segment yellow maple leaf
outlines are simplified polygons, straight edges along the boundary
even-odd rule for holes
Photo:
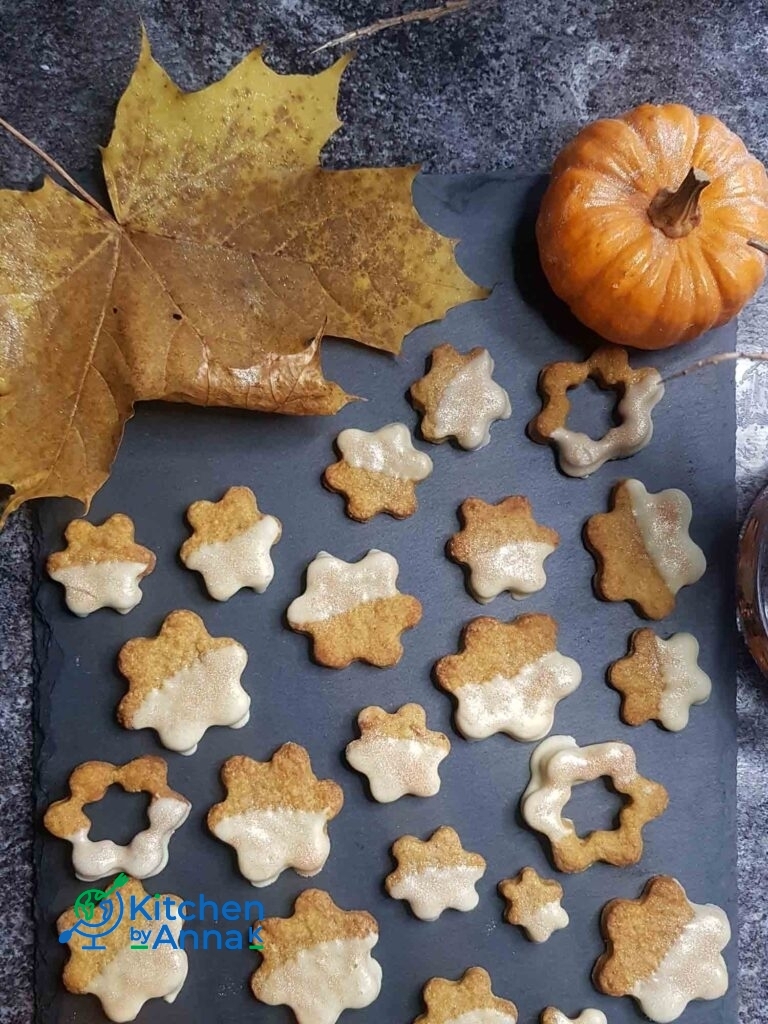
[[[341,388],[323,377],[319,352],[322,331],[395,353],[414,326],[443,317],[452,306],[487,294],[465,276],[454,260],[454,243],[422,223],[411,203],[411,187],[418,168],[325,171],[318,166],[321,147],[339,126],[335,101],[347,57],[315,76],[279,75],[267,67],[257,49],[220,81],[193,94],[180,91],[153,58],[145,35],[137,67],[117,109],[113,134],[102,158],[113,215],[47,179],[37,192],[0,191],[0,481],[14,488],[2,517],[31,497],[62,495],[77,497],[87,504],[106,478],[135,401],[156,399],[298,414],[333,414],[350,399]]]

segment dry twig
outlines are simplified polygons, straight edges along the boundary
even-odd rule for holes
[[[715,366],[725,362],[743,359],[758,362],[768,362],[768,352],[755,353],[739,352],[725,352],[698,360],[684,368],[662,378],[661,383],[666,383],[674,379],[683,377],[706,366]]]
[[[315,54],[338,45],[345,45],[363,38],[367,38],[391,28],[418,22],[433,22],[445,16],[466,10],[476,5],[476,0],[444,0],[444,2],[435,7],[427,9],[418,9],[397,16],[381,19],[367,26],[352,30],[315,48],[311,54]]]

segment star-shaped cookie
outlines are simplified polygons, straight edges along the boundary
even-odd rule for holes
[[[538,524],[534,518],[529,500],[522,496],[510,496],[492,505],[476,497],[467,498],[458,509],[462,529],[451,537],[447,546],[448,557],[467,567],[469,588],[477,601],[486,604],[506,590],[516,598],[522,598],[543,588],[547,582],[543,562],[559,545],[559,536],[555,530]]]
[[[475,450],[483,447],[490,442],[490,427],[493,421],[510,418],[511,408],[507,392],[493,380],[494,363],[487,349],[477,347],[462,355],[450,344],[442,344],[432,351],[429,372],[410,387],[410,395],[415,408],[422,413],[421,432],[426,440],[438,443],[453,437],[464,449]]]
[[[489,1024],[518,1024],[518,1010],[513,1002],[495,996],[492,990],[490,975],[481,967],[472,967],[457,981],[433,977],[423,988],[423,998],[427,1012],[416,1019],[412,1024]]]
[[[413,836],[403,836],[393,844],[392,853],[399,867],[385,879],[385,887],[392,898],[408,901],[414,915],[425,921],[434,921],[448,908],[469,912],[477,906],[479,899],[475,886],[486,870],[486,861],[478,854],[465,851],[455,830],[443,825],[425,842]]]
[[[270,761],[260,762],[242,755],[229,758],[222,767],[221,776],[228,797],[208,811],[207,824],[213,834],[236,849],[241,874],[257,887],[271,885],[286,868],[293,868],[302,877],[312,877],[322,869],[330,852],[327,824],[340,812],[343,802],[343,791],[333,780],[318,780],[313,771],[307,750],[294,743],[286,743],[277,750]]]
[[[294,600],[287,610],[287,622],[293,630],[312,636],[314,657],[321,664],[334,668],[344,668],[357,659],[379,667],[387,667],[398,663],[403,653],[400,635],[420,622],[422,607],[417,598],[398,592],[396,584],[400,568],[392,554],[373,549],[357,563],[348,563],[326,552],[320,552],[308,567],[304,594]]]
[[[153,638],[135,638],[125,643],[118,656],[118,668],[128,681],[128,690],[118,706],[117,715],[120,724],[127,729],[155,729],[164,747],[184,754],[193,754],[207,729],[214,726],[243,727],[249,720],[250,698],[239,681],[248,660],[245,647],[229,637],[211,637],[200,617],[191,611],[179,610],[171,613],[164,621],[158,635]]]
[[[378,996],[381,985],[381,966],[370,954],[379,937],[377,921],[364,911],[344,911],[337,906],[326,892],[314,888],[302,892],[295,902],[293,915],[288,918],[268,918],[260,924],[263,941],[262,962],[251,978],[251,988],[256,998],[267,1005],[289,1005],[299,1024],[334,1024],[345,1009],[359,1009],[369,1006]]]
[[[568,1017],[561,1011],[553,1007],[549,1007],[542,1012],[540,1020],[540,1024],[608,1024],[606,1016],[599,1010],[592,1008],[583,1010],[578,1017],[572,1018]]]
[[[70,611],[81,617],[108,606],[125,615],[142,600],[141,580],[153,571],[156,561],[155,553],[134,542],[134,522],[126,515],[118,513],[111,516],[99,527],[80,519],[71,521],[65,531],[66,549],[50,554],[47,563],[47,573],[65,587],[65,601]]]
[[[281,538],[282,526],[280,520],[259,510],[255,495],[248,486],[230,487],[219,502],[196,501],[187,509],[187,519],[194,532],[180,548],[180,558],[187,568],[201,573],[210,596],[219,601],[226,601],[242,588],[248,588],[262,594],[273,580],[274,570],[270,552],[272,546]]]
[[[562,906],[563,888],[557,881],[543,879],[532,867],[526,867],[515,877],[502,880],[498,886],[499,893],[506,901],[505,918],[508,923],[523,928],[531,941],[538,943],[546,942],[555,931],[565,928],[569,925],[569,916]]]

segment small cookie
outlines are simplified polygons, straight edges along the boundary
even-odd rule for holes
[[[608,1024],[606,1016],[600,1011],[596,1009],[585,1009],[575,1018],[569,1018],[561,1011],[553,1007],[549,1007],[542,1012],[540,1020],[540,1024]]]
[[[691,539],[688,532],[692,516],[691,502],[679,489],[668,489],[651,495],[639,480],[627,479],[615,485],[611,497],[611,511],[591,516],[585,527],[585,542],[597,561],[595,588],[601,598],[611,601],[629,600],[643,616],[653,619],[663,618],[674,609],[676,595],[681,588],[699,581],[706,569],[706,560],[702,551]]]
[[[312,637],[314,658],[321,664],[334,668],[344,668],[356,659],[380,667],[392,666],[400,660],[403,650],[400,638],[402,632],[415,626],[421,619],[422,605],[415,597],[400,593],[396,586],[399,569],[397,561],[391,554],[373,548],[357,563],[348,563],[322,550],[308,566],[305,592],[292,602],[287,611],[288,624],[294,631],[308,634]]]
[[[187,798],[167,787],[167,763],[159,756],[143,755],[121,766],[99,761],[84,762],[73,771],[69,779],[70,796],[51,804],[44,817],[44,825],[52,834],[71,843],[73,865],[76,876],[85,881],[94,881],[123,870],[134,878],[145,879],[158,874],[167,865],[169,839],[188,817],[191,805]],[[119,785],[128,793],[146,792],[151,798],[147,811],[149,827],[138,833],[128,845],[122,846],[108,840],[93,841],[88,837],[92,822],[83,810],[84,806],[102,800],[113,783]]]
[[[393,844],[392,853],[398,865],[397,869],[386,877],[385,886],[391,898],[408,901],[415,916],[426,921],[434,921],[448,908],[466,912],[474,909],[480,900],[474,885],[485,874],[486,862],[479,854],[465,851],[455,829],[443,825],[425,842],[413,836],[403,836]]]
[[[199,616],[190,611],[180,610],[171,613],[164,621],[158,635],[153,638],[135,638],[125,643],[118,656],[118,668],[128,681],[129,689],[117,708],[118,721],[126,729],[155,729],[164,747],[188,755],[193,754],[207,729],[214,726],[243,727],[249,720],[250,698],[239,682],[247,662],[247,654],[243,646],[231,638],[210,636]]]
[[[147,893],[139,881],[130,878],[115,894],[96,905],[95,919],[90,922],[94,927],[91,934],[79,930],[80,918],[72,908],[57,919],[59,941],[68,945],[70,954],[62,975],[63,985],[73,994],[93,994],[100,1000],[104,1014],[115,1023],[133,1021],[148,1000],[158,998],[173,1003],[184,985],[188,970],[187,954],[177,945],[184,922],[178,908],[183,901],[176,895],[158,894],[138,920],[132,920],[126,909],[131,904],[146,907]],[[131,933],[135,925],[143,931],[141,947],[135,949]],[[97,933],[98,943],[93,945],[92,933]]]
[[[281,539],[282,527],[280,520],[259,510],[254,492],[248,486],[236,486],[228,489],[219,502],[200,500],[190,505],[186,515],[193,532],[180,549],[180,558],[188,569],[199,572],[203,576],[209,595],[218,601],[226,601],[244,587],[262,594],[273,580],[274,568],[270,553],[271,547]]]
[[[665,787],[638,775],[634,750],[629,745],[616,741],[581,747],[570,736],[552,736],[540,743],[531,756],[531,779],[521,801],[521,814],[530,827],[546,835],[550,842],[554,864],[562,872],[581,872],[599,860],[620,867],[639,863],[643,850],[642,828],[663,813],[669,801]],[[573,821],[562,816],[574,785],[595,780],[602,777],[609,778],[617,792],[627,798],[620,812],[618,828],[610,830],[596,830],[582,837],[577,834]]]
[[[458,509],[462,529],[450,538],[447,547],[449,558],[468,567],[469,590],[478,602],[486,604],[506,590],[516,598],[522,598],[543,588],[547,582],[543,562],[559,545],[559,536],[555,530],[538,524],[534,518],[529,500],[522,496],[510,496],[492,505],[476,497],[467,498]]]
[[[521,616],[507,623],[488,617],[474,619],[463,629],[460,654],[443,657],[434,668],[437,684],[453,696],[457,705],[454,719],[456,727],[467,739],[481,739],[502,732],[517,740],[532,741],[540,739],[552,729],[556,704],[579,686],[582,676],[579,664],[556,649],[558,623],[547,614],[533,613]]]
[[[156,558],[153,552],[134,542],[134,522],[126,515],[118,513],[111,516],[98,527],[81,519],[70,522],[65,531],[66,548],[49,556],[46,564],[48,575],[65,587],[65,601],[69,610],[80,617],[84,617],[99,609],[109,607],[124,615],[137,606],[143,597],[139,582],[155,569]]]
[[[345,1009],[359,1009],[369,1006],[380,994],[382,969],[370,952],[378,941],[379,931],[377,921],[366,911],[342,911],[325,891],[314,889],[302,891],[295,902],[293,914],[290,918],[267,918],[260,925],[263,941],[262,962],[251,978],[251,987],[255,998],[269,1005],[289,1005],[299,1024],[334,1024]]]
[[[609,684],[622,694],[621,717],[628,725],[639,726],[652,719],[657,721],[670,731],[679,731],[687,727],[691,706],[703,704],[709,699],[712,687],[711,679],[698,665],[699,643],[690,633],[676,633],[665,641],[648,628],[637,630],[631,636],[629,654],[608,667]]]
[[[221,778],[227,792],[226,800],[210,808],[207,817],[208,827],[215,836],[236,850],[240,872],[255,886],[263,887],[275,881],[284,870],[292,868],[303,877],[313,877],[323,868],[331,850],[327,823],[340,812],[344,799],[342,789],[333,780],[318,780],[313,772],[307,750],[294,743],[286,743],[277,750],[270,761],[260,762],[242,755],[229,758],[222,767]]]
[[[610,460],[626,458],[637,453],[650,442],[653,434],[652,410],[664,395],[664,387],[659,372],[652,368],[632,369],[625,349],[613,345],[600,347],[584,362],[556,362],[545,367],[539,377],[539,390],[544,400],[542,410],[529,424],[528,433],[538,443],[553,445],[557,452],[559,467],[568,476],[583,478],[590,475]],[[566,423],[570,407],[567,391],[582,384],[591,378],[603,389],[616,391],[618,397],[617,412],[620,422],[597,441],[584,433],[568,429]]]
[[[410,394],[414,407],[422,413],[421,432],[424,439],[438,444],[452,437],[465,449],[476,450],[487,445],[490,440],[490,426],[495,421],[510,418],[511,408],[507,392],[493,380],[494,362],[486,348],[476,347],[463,355],[449,344],[443,344],[432,350],[429,372],[410,387]]]
[[[382,511],[400,520],[413,515],[419,507],[414,486],[429,476],[433,469],[432,460],[413,446],[409,429],[404,423],[392,423],[372,432],[355,429],[344,429],[335,440],[341,456],[341,460],[326,468],[322,479],[326,487],[345,496],[347,500],[347,514],[353,519],[363,523]]]
[[[518,1024],[518,1011],[514,1003],[495,996],[491,987],[491,977],[482,967],[472,967],[457,981],[433,977],[423,988],[423,999],[427,1012],[416,1019],[412,1024]]]
[[[346,746],[346,759],[352,768],[366,775],[373,798],[382,803],[392,802],[408,794],[423,797],[434,796],[440,790],[439,766],[450,751],[450,741],[444,734],[427,729],[425,711],[419,704],[408,703],[392,714],[377,706],[366,707],[359,714],[357,720],[361,736]]]
[[[712,904],[698,905],[689,901],[681,884],[669,876],[657,876],[649,881],[638,900],[615,899],[603,908],[601,926],[607,949],[594,965],[593,980],[599,991],[612,996],[631,996],[638,1002],[644,1014],[653,1021],[666,1024],[679,1018],[692,1000],[715,1000],[726,994],[729,984],[728,971],[721,953],[731,939],[730,924],[724,911]]]
[[[563,896],[563,888],[557,881],[542,879],[532,867],[526,867],[515,877],[502,880],[498,886],[499,893],[506,901],[505,918],[508,923],[523,928],[531,941],[538,943],[546,942],[555,931],[566,928],[569,923],[569,916],[561,904]]]

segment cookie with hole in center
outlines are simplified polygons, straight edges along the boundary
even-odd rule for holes
[[[415,1020],[412,1024],[517,1024],[518,1018],[517,1006],[512,1002],[495,996],[492,990],[490,976],[482,967],[471,967],[457,981],[441,978],[432,978],[424,987],[422,996],[427,1010]]]
[[[403,836],[393,844],[392,853],[397,863],[397,869],[385,878],[385,887],[392,899],[407,900],[415,916],[425,921],[435,921],[447,908],[466,912],[474,909],[480,900],[474,886],[485,873],[486,861],[481,855],[464,850],[457,832],[452,827],[442,826],[425,842],[413,836]]]

